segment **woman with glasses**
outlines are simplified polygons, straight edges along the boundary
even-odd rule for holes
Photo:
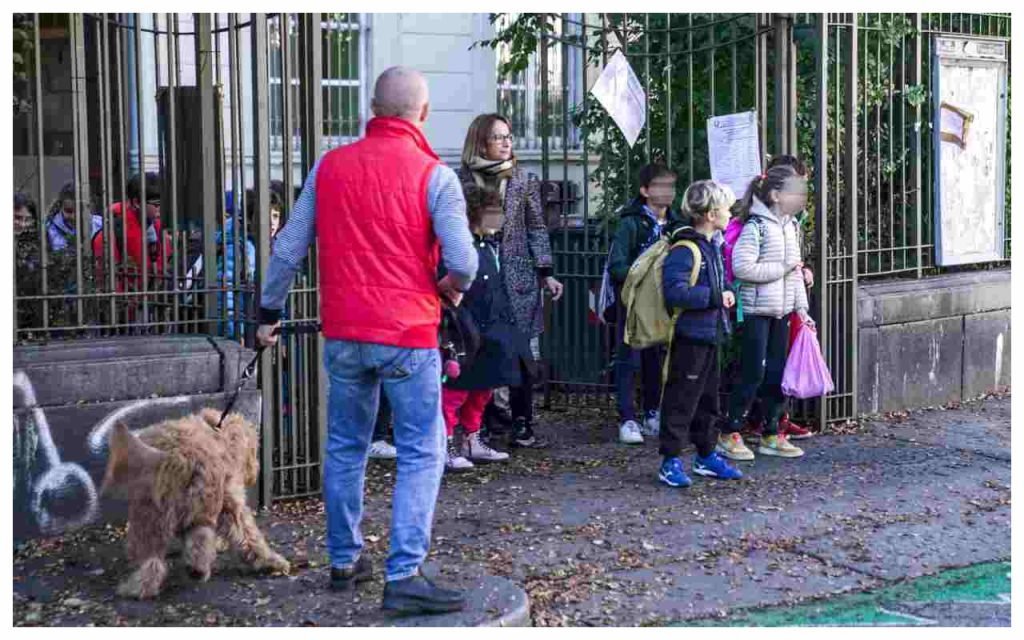
[[[531,338],[535,358],[539,358],[538,339],[543,330],[542,288],[550,293],[555,302],[562,296],[563,286],[553,276],[553,263],[548,234],[541,204],[539,178],[520,169],[513,151],[513,138],[509,120],[497,114],[483,114],[474,119],[467,132],[458,174],[461,181],[498,191],[502,199],[505,219],[501,232],[500,248],[501,274],[511,305],[514,324]],[[521,386],[510,389],[510,403],[514,423],[510,446],[529,447],[543,446],[533,432],[532,389],[536,373],[524,367]]]

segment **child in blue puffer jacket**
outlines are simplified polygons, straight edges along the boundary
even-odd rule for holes
[[[687,435],[698,451],[692,466],[694,473],[708,477],[737,480],[742,474],[715,451],[717,439],[715,431],[721,419],[718,394],[719,380],[719,347],[730,331],[726,310],[735,304],[734,295],[724,286],[724,267],[720,243],[714,241],[715,234],[726,229],[735,198],[730,189],[711,180],[700,180],[689,186],[684,195],[684,210],[687,220],[667,230],[673,247],[663,263],[663,289],[666,308],[677,318],[671,343],[662,398],[662,420],[659,451],[663,457],[658,480],[671,487],[688,487],[692,482],[684,471],[679,457]],[[691,285],[695,254],[690,247],[677,244],[687,240],[699,250],[700,260],[696,281]]]

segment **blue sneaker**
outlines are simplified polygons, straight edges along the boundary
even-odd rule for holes
[[[724,479],[738,479],[743,477],[742,471],[731,465],[716,452],[712,451],[713,452],[706,457],[695,456],[693,464],[693,472],[703,476]]]
[[[691,479],[684,472],[680,458],[676,457],[671,457],[664,460],[661,466],[658,477],[661,482],[672,487],[689,487],[692,483]]]

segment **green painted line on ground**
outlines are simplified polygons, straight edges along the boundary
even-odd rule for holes
[[[793,606],[778,606],[732,612],[727,619],[699,620],[682,623],[678,626],[916,626],[932,624],[931,620],[899,612],[901,603],[996,603],[1009,605],[1010,583],[1010,562],[994,562],[950,570],[900,583],[879,590],[860,592]]]

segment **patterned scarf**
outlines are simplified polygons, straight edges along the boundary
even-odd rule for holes
[[[478,156],[474,156],[469,166],[474,178],[475,183],[482,188],[488,186],[493,187],[497,185],[503,203],[504,202],[507,183],[508,178],[512,176],[516,163],[514,158],[503,161],[489,160]]]

